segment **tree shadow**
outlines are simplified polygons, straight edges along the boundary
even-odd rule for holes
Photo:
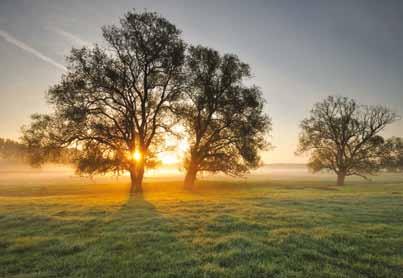
[[[91,249],[86,252],[86,263],[77,272],[73,273],[74,276],[97,277],[169,277],[198,276],[199,271],[197,258],[191,252],[182,241],[177,238],[175,229],[173,224],[157,210],[155,206],[144,198],[144,195],[131,195],[121,209],[112,215],[105,222],[99,230],[99,234]]]

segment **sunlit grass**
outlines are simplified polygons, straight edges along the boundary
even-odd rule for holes
[[[179,180],[147,179],[144,196],[128,198],[127,180],[112,181],[107,179],[100,181],[61,180],[44,185],[40,183],[27,185],[22,183],[0,184],[0,276],[9,277],[237,277],[401,277],[403,270],[403,186],[398,177],[378,177],[373,183],[356,180],[342,188],[334,186],[334,182],[320,179],[265,179],[261,177],[244,180],[216,180],[202,181],[194,193],[184,192]]]

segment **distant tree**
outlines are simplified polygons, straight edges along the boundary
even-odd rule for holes
[[[187,171],[184,183],[185,187],[189,189],[193,188],[198,171],[217,173],[221,172],[231,175],[239,176],[258,166],[260,161],[259,152],[269,145],[265,138],[271,127],[271,122],[269,118],[264,112],[264,100],[259,89],[255,86],[249,87],[243,84],[244,79],[250,76],[250,70],[248,65],[242,62],[234,55],[227,54],[222,56],[215,50],[199,46],[189,48],[187,60],[187,77],[188,87],[185,100],[177,110],[187,132],[190,148],[186,158],[185,165]]]
[[[9,139],[0,138],[0,158],[7,161],[23,163],[28,163],[34,166],[39,166],[45,162],[66,164],[73,163],[78,155],[79,152],[73,149],[60,149],[56,152],[54,149],[36,148],[31,150],[23,141],[17,141]],[[37,147],[40,145],[36,145]]]
[[[308,166],[313,172],[317,172],[321,170],[329,170],[337,173],[337,185],[343,185],[346,176],[357,175],[363,177],[374,174],[382,168],[382,160],[386,153],[384,140],[379,134],[387,125],[398,119],[397,115],[386,108],[382,106],[366,106],[357,104],[355,100],[344,97],[336,97],[330,96],[322,102],[315,104],[309,117],[300,122],[302,131],[300,135],[299,142],[298,155],[306,152],[310,153],[310,160]]]
[[[27,150],[25,145],[16,141],[10,139],[0,138],[0,158],[6,160],[10,161],[23,162],[27,160]]]
[[[34,115],[32,124],[24,129],[24,140],[34,154],[38,148],[44,152],[42,157],[38,157],[38,162],[64,148],[76,148],[81,151],[77,161],[78,172],[89,174],[128,170],[131,176],[132,192],[141,192],[144,167],[155,165],[155,153],[164,134],[171,126],[169,106],[178,99],[181,91],[185,44],[180,37],[181,32],[167,20],[155,13],[148,12],[138,13],[134,11],[126,14],[120,22],[120,26],[108,26],[103,28],[103,36],[107,45],[103,47],[97,45],[92,48],[73,49],[68,59],[68,71],[62,78],[60,83],[50,88],[47,99],[55,111],[50,115]]]
[[[402,172],[403,170],[403,138],[395,137],[393,137],[389,139],[385,142],[387,153],[383,161],[383,165],[386,170],[392,172]]]

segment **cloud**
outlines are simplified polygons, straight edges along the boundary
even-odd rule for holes
[[[86,45],[90,45],[90,43],[71,33],[59,28],[55,27],[48,27],[48,29],[53,31],[62,36],[70,40],[71,41],[75,44],[82,46]]]
[[[29,53],[35,56],[43,61],[56,67],[64,71],[66,71],[67,70],[65,66],[59,63],[47,56],[28,45],[21,41],[17,39],[5,31],[0,29],[0,37],[1,37],[8,42]]]

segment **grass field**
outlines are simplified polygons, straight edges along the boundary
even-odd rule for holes
[[[126,181],[94,183],[67,179],[27,182],[2,180],[0,184],[0,276],[5,277],[389,277],[403,277],[403,178],[380,177],[373,182],[354,180],[342,188],[334,186],[334,182],[324,179],[295,178],[269,179],[261,177],[244,181],[209,180],[200,182],[196,191],[192,193],[182,192],[178,181],[148,180],[145,185],[146,193],[141,197],[128,198]]]

